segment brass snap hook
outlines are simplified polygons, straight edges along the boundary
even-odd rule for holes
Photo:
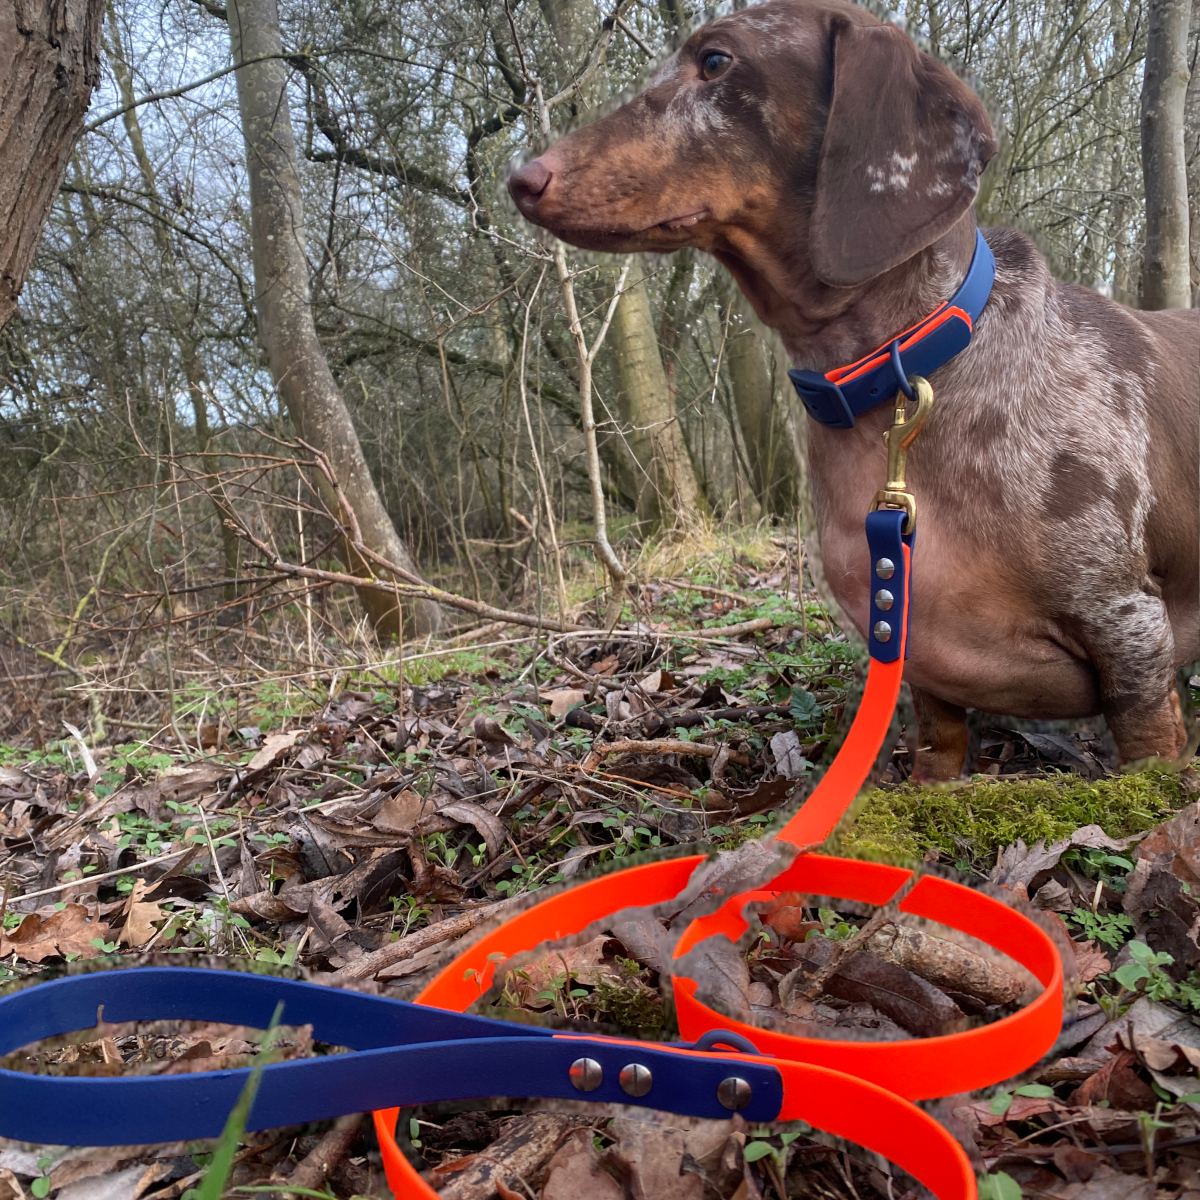
[[[916,409],[912,416],[908,416],[908,399],[902,390],[897,392],[893,426],[883,435],[888,451],[887,481],[884,488],[877,493],[872,503],[872,511],[884,506],[900,508],[906,512],[904,534],[912,534],[916,523],[916,501],[906,488],[906,471],[907,453],[930,414],[933,404],[933,390],[927,380],[919,376],[911,376],[908,381],[915,393]]]

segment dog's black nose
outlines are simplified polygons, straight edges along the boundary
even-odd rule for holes
[[[552,177],[552,172],[544,164],[541,159],[535,159],[522,167],[509,178],[508,185],[510,193],[520,209],[525,213],[535,207],[539,198],[543,195]]]

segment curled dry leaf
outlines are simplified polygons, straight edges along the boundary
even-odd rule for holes
[[[262,746],[247,763],[245,768],[247,772],[259,771],[272,765],[303,736],[304,730],[293,730],[288,732],[272,733],[265,738]]]
[[[471,824],[483,838],[486,845],[489,859],[495,857],[503,846],[507,835],[507,827],[500,819],[483,807],[465,800],[455,800],[437,809],[438,815],[449,817],[462,824]]]
[[[1092,941],[1073,943],[1078,979],[1081,984],[1088,983],[1111,971],[1112,964],[1105,952]]]
[[[963,1011],[939,990],[918,976],[868,951],[858,951],[845,960],[824,987],[829,994],[844,1000],[867,1003],[910,1031],[922,1036],[933,1036],[945,1031],[946,1026],[963,1018]]]
[[[39,913],[28,914],[15,930],[7,934],[0,934],[0,957],[5,957],[15,952],[21,960],[39,963],[50,956],[74,954],[84,958],[95,957],[105,952],[92,944],[93,938],[108,941],[112,932],[109,926],[97,920],[90,920],[88,906],[75,903],[44,917]]]
[[[687,1137],[683,1130],[632,1119],[617,1118],[610,1123],[609,1132],[618,1139],[605,1155],[606,1164],[625,1181],[631,1200],[703,1200],[704,1183],[697,1174],[681,1172],[681,1163],[687,1150]]]

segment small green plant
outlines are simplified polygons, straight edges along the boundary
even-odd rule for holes
[[[980,1200],[1022,1200],[1022,1192],[1020,1184],[1011,1176],[1002,1170],[980,1177],[978,1188]]]
[[[119,943],[115,942],[106,942],[102,937],[97,937],[89,940],[89,944],[96,948],[105,954],[115,954],[119,952]]]
[[[1162,967],[1173,965],[1174,957],[1165,952],[1155,952],[1145,942],[1134,940],[1128,943],[1131,960],[1111,973],[1109,977],[1120,986],[1122,993],[1137,991],[1156,1001],[1164,1001],[1178,998],[1178,986]]]
[[[1133,931],[1134,927],[1132,919],[1123,913],[1102,916],[1083,908],[1078,907],[1066,918],[1081,927],[1087,939],[1100,942],[1114,949],[1119,948]]]
[[[1010,1092],[1000,1092],[992,1097],[990,1103],[990,1110],[994,1115],[1003,1116],[1008,1112],[1016,1096],[1035,1098],[1050,1098],[1054,1096],[1053,1088],[1042,1084],[1028,1084],[1017,1088]]]
[[[52,1185],[50,1171],[55,1161],[51,1156],[37,1159],[37,1167],[42,1174],[31,1181],[30,1188],[32,1195],[39,1200],[43,1200],[48,1195]]]
[[[823,937],[836,941],[842,941],[849,938],[858,931],[858,926],[849,924],[833,909],[818,909],[818,917],[822,924],[822,930],[812,930],[806,936],[806,941],[814,937]]]

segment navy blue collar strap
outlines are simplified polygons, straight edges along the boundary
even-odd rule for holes
[[[895,397],[897,389],[905,389],[907,375],[927,377],[966,348],[972,338],[973,329],[991,293],[995,272],[995,259],[981,232],[977,230],[976,248],[967,276],[952,298],[922,320],[856,362],[822,374],[813,371],[792,369],[788,373],[804,406],[813,419],[832,428],[853,428],[856,417]]]
[[[95,1026],[100,1005],[106,1023],[171,1018],[206,1020],[266,1029],[279,1002],[286,1025],[312,1024],[314,1039],[354,1050],[265,1066],[248,1124],[249,1129],[277,1128],[361,1111],[437,1101],[502,1096],[568,1098],[640,1105],[699,1117],[728,1118],[732,1106],[752,1123],[774,1120],[783,1102],[783,1078],[772,1064],[711,1051],[715,1042],[756,1053],[734,1034],[711,1035],[692,1047],[562,1035],[541,1027],[516,1025],[308,983],[233,971],[184,968],[136,968],[89,973],[16,990],[0,999],[0,1056],[42,1038]],[[0,1136],[43,1144],[99,1146],[169,1142],[218,1137],[250,1074],[248,1068],[170,1076],[48,1077],[0,1069]],[[728,1084],[745,1083],[730,1106]]]

